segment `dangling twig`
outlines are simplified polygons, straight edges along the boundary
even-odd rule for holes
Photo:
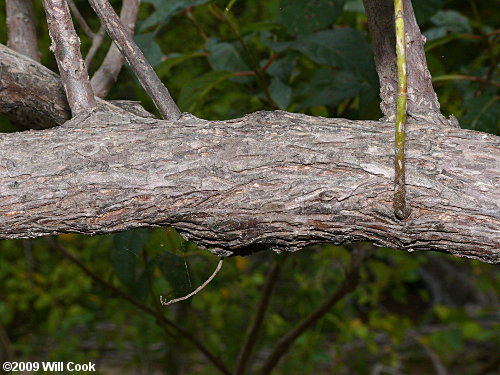
[[[215,270],[209,278],[201,285],[192,292],[185,296],[170,300],[170,301],[165,302],[161,296],[160,299],[161,304],[166,306],[182,301],[186,300],[200,292],[203,289],[213,280],[220,270],[222,266],[224,259],[223,257],[219,262]]]
[[[394,201],[393,203],[395,215],[399,220],[403,220],[409,217],[410,211],[406,201],[405,160],[405,132],[406,116],[407,94],[406,46],[405,37],[403,0],[394,0],[396,35],[396,47],[398,78],[397,107],[396,112],[395,135],[395,155],[394,162],[395,172]]]

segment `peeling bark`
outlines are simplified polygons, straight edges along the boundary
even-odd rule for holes
[[[201,120],[187,114],[174,122],[132,117],[122,112],[96,112],[85,120],[72,120],[60,127],[47,130],[0,135],[0,238],[21,238],[68,232],[91,234],[111,232],[146,226],[174,226],[187,237],[219,254],[242,254],[261,249],[294,251],[311,244],[325,242],[339,244],[355,241],[369,241],[381,246],[410,250],[435,250],[492,263],[500,263],[500,137],[467,130],[435,127],[429,124],[410,124],[407,131],[407,194],[412,203],[410,219],[401,222],[394,217],[392,206],[393,179],[392,156],[393,125],[382,122],[318,118],[283,112],[259,112],[240,119],[216,122]]]

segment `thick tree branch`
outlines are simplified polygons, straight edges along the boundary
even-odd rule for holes
[[[204,121],[187,115],[174,122],[132,117],[124,112],[96,112],[88,119],[72,120],[60,127],[42,131],[0,135],[0,238],[32,237],[63,232],[106,233],[144,226],[173,226],[200,245],[212,248],[217,255],[241,254],[264,248],[296,250],[306,245],[323,242],[341,243],[365,240],[383,246],[409,250],[437,250],[492,263],[500,263],[500,137],[467,130],[448,128],[437,129],[429,124],[411,124],[407,131],[407,194],[412,203],[412,214],[405,222],[398,221],[393,213],[392,123],[318,118],[283,112],[259,112],[240,119],[217,122]]]
[[[38,62],[40,61],[40,52],[38,48],[38,43],[34,19],[32,0],[6,0],[6,9],[8,33],[8,47]]]
[[[424,48],[425,38],[421,33],[416,20],[412,5],[410,0],[404,0],[404,19],[406,38],[406,46],[408,81],[407,111],[410,118],[448,127],[459,127],[454,116],[448,120],[440,113],[440,106],[432,85],[431,76],[427,66]],[[393,0],[363,0],[371,36],[376,66],[379,77],[380,85],[381,109],[387,119],[393,121],[395,117],[397,97],[397,76],[394,13]]]
[[[163,118],[170,120],[176,120],[180,117],[181,113],[171,96],[168,90],[163,84],[136,44],[127,30],[121,22],[117,15],[107,0],[89,0],[92,7],[106,28],[108,34],[120,50],[131,67],[144,88],[153,101]]]
[[[96,104],[86,68],[80,52],[80,41],[75,31],[66,0],[43,0],[46,15],[49,29],[49,33],[52,41],[51,50],[54,53],[71,111],[73,116],[81,112],[94,108]]]
[[[107,53],[101,65],[92,77],[91,82],[96,97],[105,98],[111,88],[116,81],[123,65],[124,59],[121,53],[114,43],[113,43]],[[130,35],[133,35],[134,30],[140,3],[140,0],[123,0],[120,16],[121,21],[128,31]]]

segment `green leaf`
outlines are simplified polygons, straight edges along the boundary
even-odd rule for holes
[[[124,232],[113,235],[112,249],[111,254],[111,260],[116,274],[122,283],[132,288],[136,280],[136,268],[137,260],[149,237],[149,230],[144,228],[137,229]]]
[[[344,0],[281,0],[280,3],[279,21],[285,25],[288,32],[293,35],[305,35],[333,24],[338,17],[342,12],[344,4]]]
[[[322,31],[299,39],[291,45],[291,48],[300,51],[316,63],[323,64],[339,68],[354,70],[362,74],[367,70],[374,70],[374,66],[371,47],[365,38],[365,34],[357,30],[347,28]]]
[[[190,293],[193,289],[189,275],[190,271],[185,259],[185,258],[170,252],[166,251],[159,256],[157,264],[162,274],[169,283],[173,290],[174,297],[180,297]]]
[[[304,101],[300,104],[299,108],[305,108],[318,105],[330,105],[334,106],[338,104],[344,99],[357,96],[363,88],[363,83],[353,72],[346,70],[335,72],[330,69],[320,69],[315,74],[312,79],[306,87],[305,91],[310,93]]]
[[[206,3],[211,0],[143,0],[144,3],[149,3],[155,5],[155,10],[146,20],[139,24],[138,31],[142,31],[151,26],[156,25],[164,25],[168,23],[173,16],[179,13],[186,8],[192,6],[196,6],[201,5]]]
[[[251,70],[241,57],[234,44],[228,43],[221,43],[215,38],[211,38],[206,41],[205,48],[209,51],[208,62],[214,71],[230,71],[228,72],[246,71]]]
[[[193,112],[195,109],[201,102],[205,96],[221,82],[230,78],[235,77],[233,73],[217,71],[212,71],[203,75],[188,82],[183,86],[180,95],[178,104],[182,111]]]
[[[292,92],[291,87],[285,84],[278,78],[274,77],[271,82],[269,89],[271,97],[277,106],[281,109],[285,110],[288,106],[290,102]]]
[[[266,73],[273,77],[276,77],[285,82],[289,81],[292,74],[293,70],[297,64],[297,56],[294,54],[288,54],[283,58],[279,59],[273,62],[266,71]]]
[[[160,64],[164,55],[159,45],[155,40],[155,33],[148,33],[146,34],[140,34],[135,36],[134,39],[138,46],[141,50],[148,62],[154,67]]]
[[[423,24],[425,22],[444,6],[447,0],[421,0],[419,1],[412,1],[413,8],[418,22],[419,24]]]
[[[448,32],[453,33],[471,33],[472,29],[467,18],[461,14],[457,11],[453,10],[445,10],[437,12],[431,19],[433,24],[439,27],[444,27]]]
[[[463,105],[466,110],[466,114],[460,121],[463,126],[470,129],[478,130],[488,132],[494,134],[500,134],[500,100],[493,94],[486,94],[494,90],[487,90],[483,95],[466,98]]]

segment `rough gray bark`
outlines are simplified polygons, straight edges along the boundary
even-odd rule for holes
[[[199,244],[211,248],[220,254],[240,254],[264,248],[295,251],[306,245],[322,242],[341,243],[366,240],[382,246],[411,250],[436,250],[493,263],[500,263],[500,137],[467,130],[434,127],[428,124],[409,124],[407,136],[407,187],[413,210],[408,220],[401,222],[394,217],[392,206],[393,175],[392,160],[392,123],[319,118],[283,112],[261,112],[239,119],[217,122],[204,121],[187,115],[175,122],[131,117],[122,112],[97,112],[84,120],[72,120],[60,127],[47,130],[0,135],[0,238],[33,237],[64,232],[73,232],[90,234],[105,233],[146,226],[173,226]]]
[[[432,85],[431,76],[427,66],[424,48],[425,38],[421,33],[414,14],[411,0],[404,0],[404,16],[406,40],[406,50],[408,79],[407,104],[407,113],[410,118],[442,126],[458,127],[458,123],[454,117],[447,119],[440,113],[440,106]],[[393,0],[363,0],[372,42],[376,67],[380,83],[381,108],[386,120],[394,121],[396,112],[397,92],[397,74],[395,36],[394,11]]]
[[[32,0],[6,0],[6,10],[8,34],[8,47],[34,60],[39,62],[41,54],[38,48],[38,42],[34,20],[34,16]]]
[[[67,4],[65,0],[42,0],[46,14],[49,32],[52,42],[50,49],[54,53],[66,94],[69,105],[73,116],[85,111],[87,111],[95,107],[96,103],[85,65],[80,52],[80,40],[76,34]]]

